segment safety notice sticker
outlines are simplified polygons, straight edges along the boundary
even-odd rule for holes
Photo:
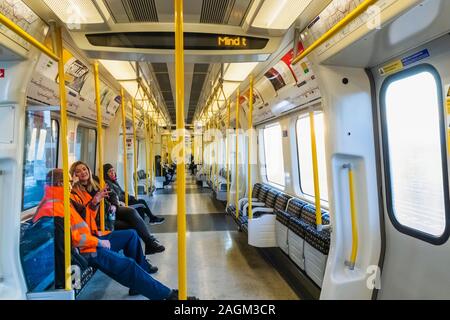
[[[379,71],[381,76],[384,76],[398,72],[402,70],[406,67],[417,62],[426,58],[430,57],[430,52],[426,49],[423,50],[400,60],[397,60],[386,65],[380,68]]]

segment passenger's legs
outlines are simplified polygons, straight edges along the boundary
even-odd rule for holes
[[[151,235],[145,224],[145,223],[135,209],[128,207],[118,207],[116,214],[116,218],[115,229],[117,230],[132,229],[136,230],[140,238],[144,241],[146,248],[146,254],[149,254],[164,251],[164,247],[158,243],[155,237]]]
[[[103,248],[98,248],[96,257],[88,257],[89,264],[97,268],[121,284],[140,293],[148,298],[152,300],[160,300],[168,298],[171,294],[172,290],[153,278],[140,266],[131,258],[122,255],[116,252]]]

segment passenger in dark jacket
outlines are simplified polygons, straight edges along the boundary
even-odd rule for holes
[[[104,174],[104,178],[110,189],[112,191],[117,195],[120,202],[125,202],[125,193],[118,183],[117,181],[117,177],[115,169],[111,164],[108,163],[103,165]],[[141,215],[143,219],[147,215],[151,224],[160,224],[164,222],[164,218],[153,215],[146,201],[142,199],[137,199],[133,196],[129,194],[128,197],[128,205],[132,206],[137,205],[141,205],[136,207],[136,209]]]

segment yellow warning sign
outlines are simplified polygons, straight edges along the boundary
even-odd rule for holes
[[[401,60],[397,60],[397,61],[391,63],[379,69],[380,74],[381,76],[385,76],[399,71],[403,69],[404,67],[403,63]]]

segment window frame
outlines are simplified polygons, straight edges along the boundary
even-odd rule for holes
[[[298,115],[295,120],[294,123],[295,140],[297,153],[296,155],[298,175],[298,186],[302,196],[307,200],[313,204],[315,200],[315,194],[311,195],[303,191],[302,182],[302,171],[300,165],[300,145],[298,140],[299,136],[297,129],[298,121],[303,118],[309,119],[309,113],[305,112]],[[325,208],[329,208],[330,199],[326,200],[321,197],[320,202],[321,200],[321,206]],[[321,113],[324,117],[324,112],[322,109],[313,110],[315,117],[317,113]],[[327,167],[325,167],[325,174],[327,182],[328,183]],[[317,138],[317,132],[316,135]],[[316,143],[317,145],[317,140]],[[328,195],[329,197],[329,192]]]
[[[447,128],[446,119],[447,115],[444,112],[444,105],[442,81],[438,71],[431,64],[421,64],[389,76],[383,81],[380,92],[380,108],[381,146],[383,153],[383,160],[385,185],[384,189],[386,201],[386,207],[389,218],[396,230],[402,233],[434,245],[441,245],[447,242],[450,235],[450,213],[449,186],[447,150]],[[441,147],[441,164],[443,179],[445,222],[444,231],[442,235],[438,237],[402,224],[396,219],[393,203],[392,184],[390,163],[390,159],[386,107],[386,94],[388,89],[391,84],[402,79],[418,74],[424,72],[429,72],[435,79],[438,92],[439,123],[439,127]]]
[[[26,208],[25,207],[25,202],[24,204],[25,196],[24,198],[25,192],[25,184],[24,182],[25,176],[23,173],[21,182],[22,186],[22,190],[21,211],[22,217],[28,215],[28,213],[30,214],[34,214],[35,210],[35,209],[38,205],[39,204]],[[55,155],[55,167],[56,169],[58,167],[59,155],[60,129],[60,123],[59,119],[53,117],[51,112],[50,115],[50,121],[51,125],[54,121],[56,123],[57,133],[57,138],[55,142],[56,146]],[[24,136],[24,148],[26,144],[26,133]],[[23,163],[22,166],[22,170],[25,170],[25,163]],[[27,114],[27,112],[34,112],[26,109],[25,114]],[[24,154],[24,161],[25,159],[25,152]]]
[[[95,133],[95,141],[94,160],[94,166],[93,168],[89,168],[91,169],[94,176],[97,168],[97,151],[98,145],[97,147],[98,135],[97,128],[92,127],[87,125],[79,124],[78,123],[76,130],[76,134],[78,137],[78,129],[81,128],[89,130],[93,130]],[[76,145],[76,141],[75,139],[75,143]],[[79,160],[81,159],[76,159]],[[81,154],[80,155],[81,157]]]
[[[286,185],[280,185],[280,184],[273,182],[268,179],[267,160],[266,150],[265,139],[264,131],[268,128],[276,126],[279,126],[281,130],[281,145],[283,150],[283,132],[281,124],[279,121],[278,121],[265,125],[262,129],[263,150],[264,160],[264,164],[265,172],[264,177],[266,181],[266,183],[274,187],[283,191],[286,187]],[[284,156],[283,158],[283,170],[284,168]],[[286,177],[284,177],[285,184],[286,184]]]

